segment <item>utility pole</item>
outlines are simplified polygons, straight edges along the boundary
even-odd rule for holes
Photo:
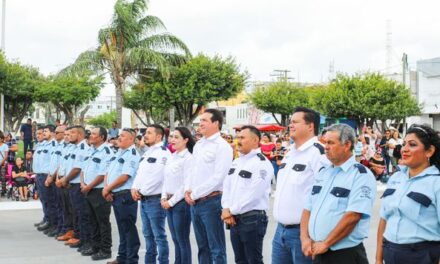
[[[5,54],[5,26],[6,4],[6,0],[2,0],[2,23],[1,42],[1,49],[4,54]],[[4,119],[5,121],[4,114],[4,94],[1,94],[0,97],[0,130],[4,131]]]
[[[403,85],[407,86],[406,85],[406,74],[408,66],[408,61],[407,54],[405,53],[403,53],[402,60],[402,77]]]
[[[284,81],[293,80],[294,78],[288,76],[288,73],[292,71],[288,70],[284,69],[285,70],[274,70],[274,73],[269,76],[273,76],[277,78],[277,81]]]

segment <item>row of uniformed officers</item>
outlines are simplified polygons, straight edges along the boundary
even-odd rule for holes
[[[135,130],[123,129],[118,140],[118,150],[115,154],[106,143],[107,133],[103,127],[93,128],[87,141],[84,128],[80,126],[66,128],[49,126],[37,130],[38,143],[34,158],[34,171],[37,175],[37,186],[43,206],[44,218],[37,226],[41,230],[73,247],[77,247],[81,254],[96,260],[111,258],[112,237],[109,216],[113,206],[119,234],[119,245],[116,260],[107,263],[137,263],[140,244],[136,224],[138,201],[146,246],[145,263],[168,263],[169,249],[165,229],[166,218],[175,247],[175,263],[191,263],[190,226],[192,222],[197,243],[199,263],[226,263],[225,224],[229,230],[236,263],[263,263],[263,240],[266,233],[273,167],[259,150],[260,133],[254,126],[244,126],[237,136],[240,156],[234,160],[231,147],[220,135],[223,118],[221,112],[208,108],[201,116],[199,131],[203,136],[196,144],[188,128],[177,127],[171,140],[176,152],[172,154],[163,146],[164,129],[158,125],[149,126],[144,137],[148,149],[140,158],[134,146]],[[331,126],[325,136],[325,148],[317,139],[320,117],[316,111],[300,107],[294,110],[290,125],[290,134],[295,143],[281,163],[274,201],[274,217],[278,224],[272,243],[272,263],[368,263],[362,240],[367,237],[376,189],[375,178],[367,168],[356,162],[352,154],[355,138],[353,129],[343,124]],[[427,126],[414,126],[409,129],[402,148],[403,169],[392,176],[383,197],[378,237],[376,263],[438,263],[440,254],[440,141],[436,132]]]

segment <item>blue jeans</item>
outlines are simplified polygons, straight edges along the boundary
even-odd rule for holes
[[[279,170],[279,166],[277,164],[275,160],[271,161],[271,162],[274,169],[274,172],[275,180],[277,180],[277,175]]]
[[[132,199],[130,191],[119,194],[114,194],[112,204],[117,224],[119,236],[119,241],[118,254],[117,259],[118,263],[129,264],[135,263],[137,264],[139,259],[138,253],[140,245],[140,242],[137,230],[136,223],[138,203]]]
[[[75,237],[79,238],[82,243],[89,242],[91,237],[91,232],[90,228],[89,215],[86,206],[85,196],[81,193],[80,184],[76,183],[70,185],[69,191],[69,195],[73,210],[75,219],[74,222],[74,231]]]
[[[279,223],[272,243],[272,264],[312,264],[312,259],[303,255],[301,244],[300,237],[300,228],[292,228],[286,229]]]
[[[262,254],[263,242],[267,227],[268,221],[266,214],[258,214],[260,215],[255,215],[240,217],[236,217],[236,225],[231,227],[230,233],[231,241],[235,256],[235,263],[246,264],[263,263],[263,258]]]
[[[152,263],[156,263],[156,257],[158,256],[159,263],[169,263],[169,251],[167,239],[165,229],[165,222],[166,214],[165,209],[162,208],[160,202],[160,197],[147,200],[141,201],[141,216],[143,225],[142,229],[146,244],[145,263],[147,264]]]
[[[221,217],[221,194],[198,202],[193,206],[191,208],[191,216],[196,239],[198,247],[198,262],[201,264],[215,263],[216,264],[222,264],[227,262],[226,256],[225,235],[224,226]]]
[[[190,206],[183,200],[182,200],[166,211],[167,215],[167,220],[172,237],[175,247],[175,264],[187,264],[192,262],[191,252],[190,237],[190,229],[191,221]]]

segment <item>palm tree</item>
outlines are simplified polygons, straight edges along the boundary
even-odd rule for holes
[[[119,126],[122,122],[121,117],[122,116],[123,94],[127,82],[127,78],[153,71],[158,71],[167,77],[169,66],[179,64],[185,62],[191,55],[189,49],[181,40],[165,31],[166,29],[162,21],[157,17],[149,15],[143,16],[148,7],[147,0],[135,0],[131,1],[123,0],[117,0],[114,9],[114,14],[111,22],[109,26],[100,30],[98,36],[99,46],[95,49],[86,51],[79,55],[75,62],[64,70],[66,72],[76,72],[84,70],[92,70],[98,73],[109,74],[112,81],[115,86],[117,119]]]

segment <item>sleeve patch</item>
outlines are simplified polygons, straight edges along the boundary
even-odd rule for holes
[[[104,148],[104,149],[106,153],[106,154],[110,154],[110,149],[107,147]]]
[[[319,143],[318,144],[317,142],[313,144],[320,152],[321,155],[325,153],[324,147]]]
[[[257,155],[260,159],[260,160],[264,161],[266,158],[262,153],[258,153]]]
[[[132,155],[136,155],[137,153],[135,149],[133,147],[132,151]]]
[[[354,165],[358,170],[359,172],[363,174],[367,173],[367,170],[365,166],[359,163],[358,163]]]

